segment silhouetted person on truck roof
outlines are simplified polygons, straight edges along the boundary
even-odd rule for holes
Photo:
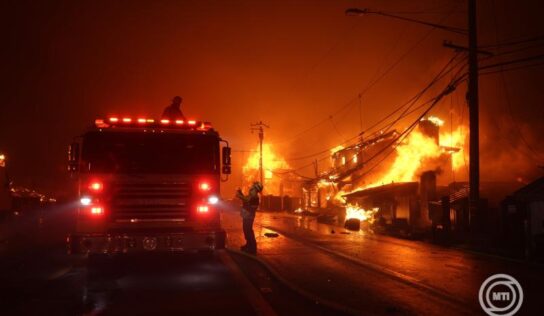
[[[172,101],[172,104],[165,108],[162,115],[162,119],[177,120],[181,120],[186,121],[186,119],[181,110],[181,104],[183,99],[179,96],[175,96]]]

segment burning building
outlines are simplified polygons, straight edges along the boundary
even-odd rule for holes
[[[277,153],[270,144],[263,144],[262,151],[263,185],[264,185],[263,195],[263,207],[270,210],[293,210],[299,207],[298,199],[301,197],[301,185],[303,181],[300,176],[295,174],[282,156]],[[260,181],[260,150],[257,148],[248,158],[246,163],[243,167],[243,185],[247,187],[256,181]]]
[[[331,156],[331,169],[321,175],[319,179],[307,182],[304,187],[304,207],[320,212],[328,212],[340,209],[345,214],[338,214],[339,220],[347,218],[348,209],[365,210],[362,220],[379,219],[379,223],[401,227],[422,228],[430,226],[428,202],[437,198],[436,189],[437,185],[445,186],[455,180],[455,176],[464,172],[463,168],[468,160],[465,153],[464,145],[468,130],[462,126],[448,132],[441,132],[440,128],[445,122],[435,117],[430,117],[420,121],[418,127],[399,142],[399,132],[394,130],[376,135],[351,146],[337,150]]]

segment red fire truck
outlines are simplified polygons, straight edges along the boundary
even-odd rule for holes
[[[225,247],[225,232],[220,225],[220,182],[230,174],[230,147],[212,127],[210,123],[192,120],[156,120],[143,117],[110,117],[106,119],[97,119],[93,125],[70,145],[68,169],[76,183],[79,194],[76,230],[68,239],[69,251],[73,253],[106,254],[154,251],[182,252],[189,251],[209,251]]]

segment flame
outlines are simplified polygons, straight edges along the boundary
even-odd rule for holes
[[[465,151],[465,142],[467,138],[468,134],[468,128],[465,126],[460,126],[450,133],[440,133],[440,144],[441,146],[458,148],[460,150],[457,152],[452,152],[452,161],[453,169],[457,170],[464,166],[468,162],[468,158],[467,151]]]
[[[420,172],[424,166],[437,161],[443,156],[445,152],[442,147],[452,148],[456,150],[451,152],[450,151],[453,170],[456,171],[466,164],[467,158],[464,148],[468,132],[468,128],[460,125],[457,129],[451,132],[441,132],[439,138],[439,144],[436,143],[435,139],[422,133],[422,132],[416,129],[407,136],[403,143],[396,147],[396,157],[390,168],[383,174],[378,177],[378,180],[371,184],[364,186],[367,188],[395,182],[402,182],[417,181]],[[444,121],[437,117],[432,116],[427,119],[438,126],[444,125]]]
[[[271,145],[269,144],[263,144],[263,163],[264,189],[268,194],[279,195],[279,187],[281,183],[281,179],[279,174],[275,174],[277,170],[284,170],[290,168],[284,158],[275,153]],[[259,181],[259,168],[260,154],[258,146],[257,148],[248,158],[248,159],[242,170],[244,177],[244,181],[249,184],[255,181]]]
[[[343,147],[345,146],[339,145],[335,147],[330,150],[331,154],[333,154],[345,148]]]
[[[444,121],[441,119],[435,116],[429,116],[426,120],[430,121],[436,125],[439,126],[439,127],[444,125]]]
[[[451,166],[456,172],[467,163],[468,159],[466,154],[465,145],[469,129],[465,126],[460,126],[451,132],[442,132],[439,136],[439,144],[437,144],[435,139],[422,133],[421,131],[416,129],[409,134],[402,143],[396,147],[396,156],[388,169],[378,174],[370,174],[366,180],[371,180],[363,185],[354,188],[348,192],[342,190],[337,193],[334,200],[344,205],[345,199],[341,196],[351,192],[396,182],[402,182],[417,181],[420,174],[424,167],[428,167],[434,164],[436,166],[443,162],[444,155],[451,155]],[[439,126],[445,122],[436,117],[429,117],[428,120]]]
[[[420,132],[416,130],[409,134],[404,143],[396,147],[397,156],[392,166],[381,178],[378,184],[385,184],[395,182],[406,182],[415,180],[417,176],[416,174],[425,160],[439,157],[443,153],[433,138],[424,135]]]
[[[363,221],[367,221],[371,223],[374,221],[373,215],[380,209],[376,208],[375,208],[368,210],[365,209],[360,207],[356,204],[347,204],[345,210],[346,208],[346,216],[345,220],[354,219],[358,219],[362,222]]]

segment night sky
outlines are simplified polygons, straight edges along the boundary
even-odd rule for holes
[[[97,117],[109,114],[158,116],[176,94],[184,97],[183,112],[189,117],[211,121],[236,152],[257,147],[257,134],[250,134],[249,123],[262,120],[271,125],[265,136],[295,169],[311,161],[289,161],[290,158],[327,149],[355,135],[363,128],[377,121],[423,88],[455,52],[441,45],[444,39],[466,46],[465,36],[378,16],[348,17],[343,12],[349,7],[366,7],[435,22],[466,28],[465,1],[425,0],[407,1],[200,1],[3,1],[0,10],[2,15],[0,151],[7,155],[10,174],[15,183],[59,195],[65,193],[66,146]],[[482,181],[491,180],[526,182],[543,174],[544,156],[541,138],[544,132],[544,68],[542,64],[481,77]],[[514,1],[482,0],[479,4],[479,41],[481,46],[544,35],[543,6],[539,0]],[[455,126],[468,121],[464,96],[467,88],[464,83],[452,96],[448,96],[433,112]],[[544,53],[544,44],[540,45],[482,62],[487,64]],[[246,154],[235,152],[232,186],[239,185],[241,161]],[[401,61],[362,95],[361,110],[356,95],[402,57]],[[299,170],[303,174],[312,175],[311,168]],[[440,91],[437,87],[429,96]]]

